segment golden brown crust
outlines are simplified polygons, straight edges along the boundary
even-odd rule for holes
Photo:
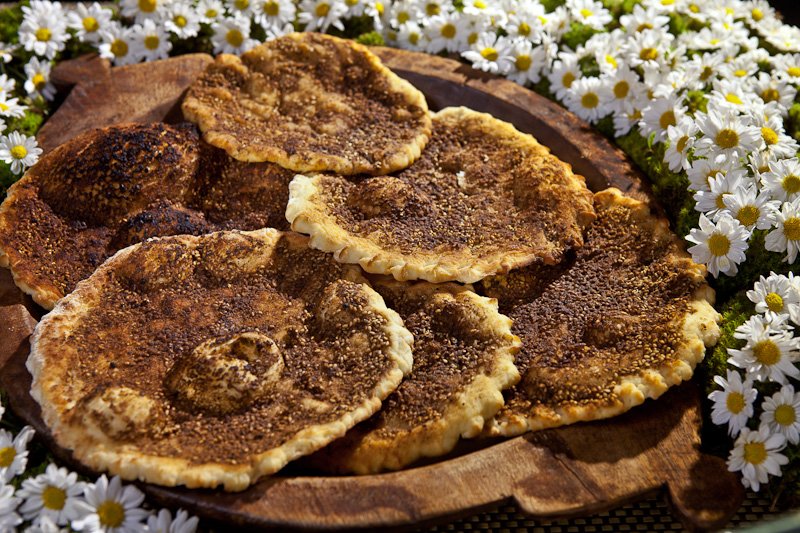
[[[91,468],[159,484],[242,490],[261,476],[274,473],[290,461],[317,450],[375,412],[411,368],[411,337],[399,318],[369,286],[357,268],[339,265],[307,246],[306,238],[267,229],[250,232],[222,232],[197,237],[184,235],[151,240],[120,251],[66,297],[39,324],[33,336],[28,366],[33,376],[32,395],[42,407],[42,414],[57,443]]]
[[[374,54],[355,42],[311,32],[291,34],[262,44],[239,57],[223,53],[190,88],[182,107],[185,117],[198,125],[209,143],[223,149],[239,160],[256,162],[269,161],[299,172],[330,171],[345,174],[365,173],[379,175],[404,168],[418,158],[430,135],[430,122],[424,97],[418,90],[386,68]]]
[[[334,254],[338,261],[359,264],[370,273],[392,275],[397,280],[457,281],[472,283],[492,274],[506,272],[540,259],[550,264],[558,262],[567,249],[582,245],[582,228],[594,219],[591,194],[583,180],[531,136],[520,133],[510,124],[465,108],[447,108],[434,115],[434,135],[420,160],[395,176],[360,178],[324,175],[294,177],[285,216],[294,230],[311,235],[311,246]]]
[[[510,333],[511,320],[497,312],[497,302],[477,295],[468,288],[454,284],[404,283],[384,278],[372,284],[391,308],[396,309],[414,338],[414,369],[395,392],[388,397],[379,413],[351,430],[347,435],[313,456],[313,464],[327,471],[365,473],[374,473],[387,469],[399,469],[423,457],[435,457],[451,451],[461,437],[474,437],[482,431],[485,421],[491,419],[504,403],[501,391],[518,382],[519,374],[513,362],[520,340]]]
[[[587,230],[585,246],[563,265],[554,267],[537,266],[482,281],[481,292],[500,299],[500,308],[514,320],[512,331],[523,339],[523,345],[515,360],[523,379],[507,393],[507,402],[487,429],[489,435],[513,436],[528,431],[614,416],[664,393],[668,388],[690,378],[696,364],[702,360],[706,347],[714,345],[719,337],[718,314],[712,307],[714,292],[705,282],[705,267],[694,263],[683,249],[681,242],[670,232],[667,221],[653,215],[644,203],[625,196],[614,188],[595,194],[595,203],[598,219]]]
[[[117,250],[151,237],[178,234],[199,234],[228,229],[288,228],[283,213],[288,197],[288,184],[293,174],[275,165],[243,163],[230,158],[222,151],[205,144],[191,125],[170,126],[157,123],[119,125],[87,132],[65,143],[44,157],[18,182],[11,187],[0,209],[0,266],[9,266],[18,286],[47,310]]]

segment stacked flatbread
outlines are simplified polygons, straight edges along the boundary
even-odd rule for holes
[[[240,490],[303,455],[319,467],[338,472],[375,473],[451,452],[460,438],[505,435],[618,414],[687,378],[719,333],[703,268],[691,262],[664,222],[640,203],[613,189],[593,195],[579,176],[532,137],[491,116],[460,107],[431,114],[421,93],[387,69],[364,46],[307,32],[274,40],[238,57],[222,54],[190,88],[183,103],[184,117],[198,125],[121,125],[81,135],[46,156],[14,186],[0,209],[0,264],[10,267],[18,285],[49,310],[33,337],[28,366],[34,378],[32,391],[57,442],[90,467],[155,483]]]

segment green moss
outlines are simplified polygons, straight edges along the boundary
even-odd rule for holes
[[[611,12],[615,23],[621,15],[632,13],[635,6],[641,3],[641,0],[602,0],[602,4]]]
[[[565,0],[540,0],[540,2],[543,6],[546,12],[552,12],[558,7],[562,6],[566,3]]]
[[[381,34],[375,31],[370,32],[359,35],[356,39],[358,43],[369,46],[384,46],[385,42]]]
[[[598,121],[594,126],[596,130],[597,130],[610,139],[614,139],[614,131],[613,116],[609,115]]]
[[[39,113],[30,111],[26,111],[22,117],[16,118],[11,118],[8,122],[7,127],[8,131],[19,131],[28,136],[36,135],[43,122],[43,116]]]
[[[788,118],[785,124],[787,133],[788,134],[797,140],[800,140],[800,103],[794,102],[789,110]]]
[[[0,10],[0,41],[11,44],[19,42],[18,35],[18,30],[23,18],[21,6],[29,4],[27,2],[15,5],[15,6]]]
[[[671,33],[678,35],[685,32],[690,29],[691,19],[688,18],[675,13],[669,15],[670,20],[669,27]]]
[[[708,100],[705,91],[694,90],[692,91],[688,91],[686,95],[686,103],[690,113],[696,113],[697,111],[706,112],[707,110],[707,104]]]
[[[598,30],[586,25],[576,22],[572,22],[568,31],[562,36],[562,43],[567,45],[573,50],[575,50],[580,46],[586,43],[588,39],[598,32]]]
[[[578,64],[580,69],[584,76],[600,76],[600,69],[595,57],[593,56],[585,56],[579,60]]]

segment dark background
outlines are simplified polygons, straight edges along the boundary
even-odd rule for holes
[[[778,10],[784,17],[784,21],[791,24],[800,26],[800,0],[770,0],[770,4]]]

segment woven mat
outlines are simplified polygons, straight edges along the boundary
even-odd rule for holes
[[[626,505],[608,512],[589,517],[545,522],[534,520],[520,513],[516,506],[507,505],[448,524],[421,530],[428,532],[477,531],[488,531],[500,533],[523,531],[533,533],[589,533],[630,532],[681,532],[685,530],[681,523],[674,517],[664,496],[652,496],[635,504]],[[727,528],[737,529],[776,519],[782,514],[770,511],[770,501],[753,492],[748,492],[743,504]]]

